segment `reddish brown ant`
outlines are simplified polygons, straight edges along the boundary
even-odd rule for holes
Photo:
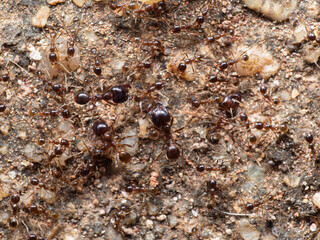
[[[144,5],[141,4],[140,6],[135,2],[124,4],[126,3],[120,3],[116,4],[112,3],[111,2],[110,7],[118,16],[130,15],[132,14],[136,16],[140,16],[145,13],[149,15],[159,16],[162,12],[164,12],[166,8],[166,4],[165,1],[160,1],[158,2],[142,6]]]
[[[71,111],[68,105],[64,105],[59,109],[52,109],[49,111],[37,113],[33,110],[29,111],[29,115],[32,117],[33,117],[37,115],[43,117],[47,117],[49,116],[53,118],[58,116],[60,115],[65,119],[67,119],[71,117],[72,115]]]
[[[199,164],[196,166],[196,170],[199,172],[203,172],[207,171],[205,172],[217,171],[226,172],[228,171],[228,167],[226,165],[222,165],[218,167],[205,166],[204,164]]]
[[[95,56],[94,68],[93,69],[94,73],[98,76],[101,76],[102,72],[101,66],[101,62],[99,60],[98,52],[96,48],[92,48],[91,51]]]
[[[308,148],[310,149],[312,154],[314,155],[316,152],[314,146],[314,137],[312,133],[310,131],[308,134],[307,132],[304,136],[305,139],[308,144]]]
[[[177,25],[173,26],[171,30],[173,34],[174,33],[179,33],[183,30],[199,29],[201,28],[210,9],[210,7],[214,4],[212,4],[200,13],[202,14],[198,16],[192,23],[184,25]]]
[[[125,186],[125,191],[128,193],[144,193],[148,192],[155,193],[157,192],[157,189],[153,187],[150,187],[146,188],[148,187],[139,186],[131,184],[129,184]]]
[[[139,38],[134,38],[134,40],[133,41],[140,44],[141,45],[149,48],[150,50],[151,48],[151,53],[152,55],[155,51],[160,53],[163,54],[165,49],[164,48],[161,41],[157,39],[155,39],[152,41],[144,41]]]

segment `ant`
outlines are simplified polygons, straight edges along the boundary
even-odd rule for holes
[[[185,25],[177,25],[173,26],[171,30],[173,34],[174,33],[179,33],[183,30],[187,30],[194,29],[198,28],[199,30],[202,26],[202,24],[203,24],[212,4],[200,13],[202,14],[196,18],[195,21],[189,24]]]
[[[125,191],[128,193],[143,193],[150,192],[154,193],[156,192],[156,188],[152,187],[147,188],[145,187],[138,186],[130,184],[129,184],[125,186]]]
[[[112,227],[118,231],[119,233],[120,231],[122,226],[121,222],[124,218],[124,217],[128,215],[130,211],[130,207],[127,205],[123,204],[118,208],[114,207],[110,210],[110,214],[108,214],[112,216],[110,219],[111,224],[112,222]]]
[[[5,111],[7,108],[5,104],[1,103],[0,104],[0,113]]]
[[[198,50],[199,49],[197,49],[194,55],[194,57],[189,58],[188,55],[186,55],[188,58],[183,60],[183,62],[179,63],[177,67],[177,71],[181,74],[184,74],[185,73],[187,69],[187,65],[189,65],[190,64],[192,68],[193,68],[192,64],[196,61],[201,61],[203,57],[199,55],[196,55],[196,54]],[[194,68],[193,71],[194,73]]]
[[[12,216],[9,221],[9,223],[10,227],[15,228],[18,226],[17,215],[19,211],[20,194],[16,193],[15,193],[11,195],[10,199],[10,203],[12,210]]]
[[[237,115],[238,109],[242,100],[241,96],[238,94],[231,94],[227,95],[223,98],[221,97],[217,99],[213,99],[199,100],[198,99],[193,97],[190,101],[193,107],[198,108],[202,105],[216,101],[218,101],[219,105],[219,110],[228,118],[233,118]]]
[[[68,105],[64,105],[59,109],[52,109],[49,111],[37,113],[33,110],[30,110],[29,113],[30,116],[33,117],[36,115],[43,117],[45,117],[49,116],[53,118],[59,116],[59,114],[65,119],[69,119],[72,115],[72,114]]]
[[[155,108],[151,109],[149,108],[148,114],[155,128],[159,131],[163,132],[165,136],[166,142],[168,143],[168,147],[166,153],[167,158],[171,160],[174,160],[179,158],[180,154],[180,150],[178,146],[174,143],[171,131],[171,129],[173,122],[173,118],[165,107],[159,102],[157,102]]]
[[[240,121],[243,122],[247,130],[247,131],[251,132],[251,130],[252,128],[260,131],[263,131],[263,133],[260,137],[260,139],[261,139],[263,135],[270,131],[272,131],[275,135],[277,131],[278,132],[282,134],[288,133],[289,129],[286,123],[276,124],[271,124],[273,123],[259,121],[255,122],[250,122],[248,119],[247,115],[244,113],[240,113]],[[255,144],[258,142],[258,138],[253,134],[252,133],[249,137],[249,141],[251,144]],[[250,127],[251,125],[251,129]]]
[[[155,51],[160,53],[163,54],[165,49],[164,48],[161,41],[157,39],[155,39],[152,41],[144,41],[139,38],[134,38],[133,42],[139,43],[143,46],[149,47],[151,49],[152,55]]]
[[[316,153],[315,150],[314,145],[314,141],[313,143],[314,137],[313,135],[310,131],[309,133],[306,133],[304,137],[306,141],[308,144],[308,148],[310,149],[312,154],[314,155]]]
[[[11,79],[10,78],[9,74],[5,73],[6,74],[2,74],[1,78],[0,76],[1,81],[6,82],[7,82]]]
[[[122,85],[118,85],[114,86],[102,94],[97,94],[93,96],[88,95],[87,93],[81,92],[77,93],[74,98],[74,99],[77,104],[84,105],[90,102],[91,101],[98,101],[103,100],[109,103],[111,103],[108,101],[112,100],[114,104],[124,103],[125,102],[129,99],[129,95],[128,90],[131,86],[129,84],[126,84]]]
[[[143,7],[141,4],[139,8],[139,6],[137,3],[133,2],[125,4],[126,3],[119,3],[117,4],[111,3],[110,6],[111,9],[116,12],[117,15],[119,15],[123,16],[124,14],[125,13],[129,15],[133,13],[134,14],[140,15],[146,13],[150,14],[151,15],[159,16],[162,12],[166,10],[166,5],[165,1],[160,1],[156,3],[149,4]]]
[[[100,119],[95,122],[92,127],[93,132],[96,136],[101,138],[103,142],[103,145],[102,145],[100,150],[105,151],[111,148],[115,150],[117,153],[117,159],[124,163],[128,163],[131,159],[131,155],[123,150],[119,150],[119,146],[120,142],[123,138],[121,138],[115,134],[116,127],[112,129],[109,132],[109,127],[107,123],[103,120]],[[117,167],[118,163],[116,160],[116,165]],[[122,143],[122,145],[126,145],[124,144]]]
[[[220,167],[216,167],[206,166],[203,164],[199,164],[196,166],[196,170],[199,172],[201,172],[208,171],[206,172],[217,171],[226,172],[228,171],[228,167],[225,165],[221,165]]]
[[[45,240],[45,238],[41,236],[37,236],[36,234],[31,233],[30,235],[29,233],[29,237],[28,240]]]
[[[150,95],[152,93],[157,90],[161,90],[165,86],[165,82],[159,81],[156,82],[150,86],[148,90],[147,90],[143,93],[140,95],[135,96],[134,100],[137,102],[141,102],[141,100],[145,98],[145,97]]]
[[[100,66],[101,64],[98,58],[98,53],[96,48],[92,48],[91,51],[95,56],[95,60],[94,65],[95,65],[93,69],[94,73],[98,76],[101,76],[102,72],[101,66]]]

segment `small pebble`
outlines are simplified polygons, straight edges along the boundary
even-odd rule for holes
[[[166,215],[163,214],[157,217],[158,222],[159,221],[164,221],[166,219]]]
[[[292,99],[294,99],[299,96],[299,91],[297,89],[293,89],[292,92]]]
[[[5,144],[4,146],[1,146],[0,149],[0,154],[5,155],[8,153],[8,148]]]
[[[153,229],[153,221],[149,219],[147,220],[146,221],[146,227],[149,229]]]
[[[78,7],[82,7],[86,2],[88,0],[73,0],[73,1]]]
[[[42,28],[43,27],[47,24],[47,20],[50,14],[50,8],[47,6],[41,6],[37,12],[32,19],[32,25],[38,27]]]
[[[233,231],[230,229],[226,229],[226,234],[228,235],[232,235]]]
[[[58,4],[63,3],[66,1],[64,0],[48,0],[48,4],[53,6]]]
[[[174,216],[170,215],[169,217],[168,215],[168,222],[170,227],[173,228],[177,225],[178,221],[178,219]]]
[[[314,232],[315,231],[317,230],[317,225],[314,223],[312,223],[310,227],[310,231]]]
[[[249,219],[241,219],[238,224],[238,229],[241,236],[244,240],[259,240],[261,234],[260,233],[253,225],[252,226],[248,220]]]
[[[286,20],[292,12],[296,9],[298,4],[298,0],[289,0],[285,1],[273,0],[244,0],[245,5],[249,8],[257,12],[261,13],[268,18],[269,18],[276,21],[281,21],[279,22]]]
[[[313,196],[312,199],[313,203],[319,208],[320,208],[320,192],[316,192]]]

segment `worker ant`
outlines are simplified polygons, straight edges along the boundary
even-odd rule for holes
[[[165,50],[164,46],[163,46],[161,41],[157,39],[155,39],[152,41],[146,41],[142,40],[139,38],[135,38],[132,40],[136,43],[139,43],[140,45],[146,47],[144,48],[151,52],[150,54],[152,55],[156,52],[162,54],[163,54]]]
[[[175,25],[171,28],[171,32],[174,33],[179,33],[183,30],[188,31],[188,30],[197,29],[201,29],[202,25],[205,21],[205,19],[210,9],[213,4],[211,4],[201,12],[201,15],[200,15],[192,22],[188,24],[176,25]]]

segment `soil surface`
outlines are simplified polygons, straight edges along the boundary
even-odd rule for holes
[[[319,162],[319,65],[305,62],[306,48],[311,46],[316,52],[318,43],[306,38],[296,44],[293,32],[298,25],[304,25],[307,32],[316,31],[319,24],[318,5],[317,1],[300,1],[298,8],[284,22],[275,22],[247,8],[241,0],[195,1],[131,1],[88,0],[81,8],[72,1],[18,0],[1,0],[0,8],[0,239],[114,239],[320,239],[319,230],[320,185]],[[279,67],[271,77],[263,75],[260,68],[252,75],[239,74],[240,66],[247,72],[259,65],[264,66],[263,54],[255,52],[255,47],[268,54]],[[45,27],[32,26],[32,20],[41,6],[49,6],[50,14]],[[74,55],[66,53],[71,46],[75,49]],[[54,6],[47,2],[58,2]]]

